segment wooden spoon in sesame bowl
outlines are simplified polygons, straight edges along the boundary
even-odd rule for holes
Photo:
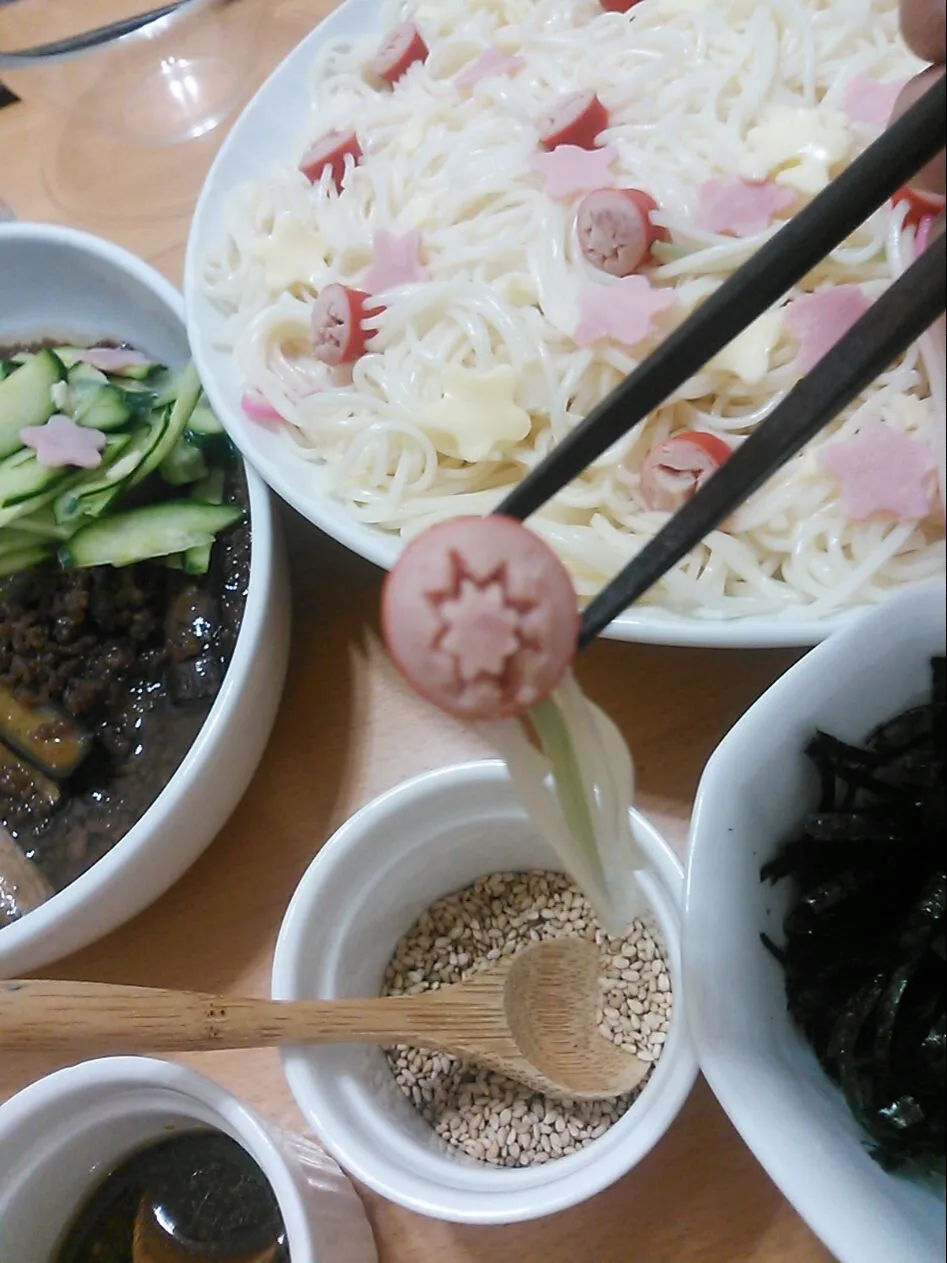
[[[287,1044],[369,1043],[383,1045],[408,1044],[455,1055],[488,1067],[548,1095],[578,1099],[609,1099],[638,1087],[651,1066],[600,1035],[600,957],[595,945],[578,938],[562,938],[533,945],[462,982],[420,995],[304,1001],[276,1001],[76,981],[22,980],[0,981],[0,1051],[65,1052],[82,1056],[243,1048]]]

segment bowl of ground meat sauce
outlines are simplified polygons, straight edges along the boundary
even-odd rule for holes
[[[282,688],[288,649],[288,603],[280,537],[267,490],[237,454],[211,412],[190,361],[178,294],[159,275],[129,254],[88,235],[49,225],[0,225],[0,272],[4,277],[4,303],[0,318],[0,977],[33,970],[100,937],[142,909],[174,882],[218,832],[245,789],[266,744]]]

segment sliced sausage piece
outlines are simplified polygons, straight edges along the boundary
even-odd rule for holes
[[[548,695],[565,674],[576,652],[579,622],[577,597],[566,569],[549,547],[517,520],[499,515],[484,517],[462,517],[436,524],[408,544],[384,582],[381,613],[384,638],[393,661],[413,689],[442,710],[466,720],[494,720],[520,715]]]
[[[362,156],[361,146],[354,130],[332,130],[311,143],[299,164],[299,169],[311,183],[315,184],[328,167],[331,171],[333,181],[337,189],[341,189],[342,182],[345,172],[345,159],[349,155],[357,165]]]
[[[311,333],[313,352],[317,359],[330,366],[354,362],[363,354],[371,332],[364,329],[362,322],[366,315],[374,314],[382,310],[379,304],[372,305],[370,295],[364,291],[333,283],[323,289],[313,305],[311,317]]]
[[[690,499],[707,480],[729,458],[732,449],[724,440],[710,433],[698,431],[688,431],[669,437],[656,445],[647,455],[641,469],[640,484],[643,497],[648,508],[654,510],[674,512]]]
[[[909,185],[905,185],[892,196],[892,203],[896,205],[904,201],[907,205],[907,211],[904,222],[905,226],[917,227],[922,219],[929,216],[934,217],[945,210],[945,199],[942,195]]]
[[[650,217],[658,208],[655,200],[642,190],[603,188],[588,193],[579,204],[576,223],[578,238],[583,255],[592,265],[613,276],[626,277],[635,272],[649,259],[654,242],[668,240],[668,234],[662,227],[654,225]]]
[[[640,1],[638,0],[599,0],[601,8],[607,12],[626,13]]]
[[[570,145],[590,150],[595,148],[596,137],[610,124],[608,112],[595,93],[590,91],[577,91],[565,95],[550,110],[540,125],[540,143],[544,149],[551,151],[562,145]]]
[[[370,63],[369,68],[372,73],[390,85],[394,84],[414,62],[425,62],[429,54],[428,48],[415,23],[406,21],[397,25],[386,35]]]

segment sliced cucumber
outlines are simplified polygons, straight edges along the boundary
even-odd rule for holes
[[[0,359],[0,382],[10,375],[20,366],[12,360],[4,360]]]
[[[14,527],[6,527],[0,531],[0,558],[7,555],[26,549],[42,546],[44,542],[35,536]]]
[[[129,482],[130,487],[136,485],[158,468],[184,433],[185,428],[201,393],[201,384],[193,363],[189,363],[179,377],[177,395],[167,417],[167,425],[160,439],[143,460]]]
[[[90,365],[82,361],[74,361],[68,366],[67,379],[71,386],[75,387],[80,383],[89,383],[99,386],[107,385],[109,381],[107,375]],[[60,358],[66,363],[64,353],[61,349],[58,353]]]
[[[160,417],[152,426],[140,425],[129,432],[108,435],[103,463],[91,476],[87,475],[72,483],[54,502],[53,511],[57,523],[64,525],[75,522],[82,516],[99,517],[129,482],[145,457],[161,438],[162,426]]]
[[[215,437],[224,433],[223,427],[206,401],[202,396],[191,413],[187,425],[188,432],[197,437]]]
[[[61,542],[69,538],[75,529],[72,525],[63,526],[57,523],[54,517],[52,503],[48,503],[43,507],[35,510],[29,514],[16,518],[14,527],[3,527],[3,535],[15,530],[19,534],[37,541],[52,541]]]
[[[36,496],[55,487],[76,471],[71,467],[48,467],[39,463],[36,452],[30,448],[23,448],[0,462],[0,508],[6,508]]]
[[[0,553],[0,577],[18,573],[48,560],[53,556],[52,546],[36,543],[21,549],[8,552]]]
[[[191,495],[193,499],[202,503],[220,505],[223,501],[224,479],[223,471],[215,468],[208,474],[206,478],[192,489]],[[210,566],[212,542],[193,546],[184,552],[182,560],[182,568],[191,575],[201,575],[207,572]]]
[[[223,503],[224,481],[224,471],[218,468],[213,468],[203,480],[194,487],[191,493],[192,498],[202,503],[219,504]]]
[[[58,550],[60,563],[66,568],[106,565],[121,566],[152,558],[165,557],[212,541],[216,534],[232,525],[244,515],[241,508],[231,505],[208,505],[185,499],[144,507],[113,515],[82,528]]]
[[[49,505],[56,497],[63,488],[60,485],[38,495],[15,504],[0,509],[0,529],[20,518],[32,517],[39,510]]]
[[[79,425],[104,431],[113,431],[125,425],[131,417],[132,411],[127,402],[125,393],[113,384],[75,391],[74,418]]]
[[[201,449],[187,440],[186,434],[173,447],[159,467],[159,471],[163,479],[170,484],[176,486],[199,482],[208,474],[207,466]]]
[[[141,364],[129,365],[117,372],[113,375],[121,380],[127,379],[131,381],[147,381],[161,366],[153,361]]]
[[[74,366],[78,367],[82,362],[79,357],[84,353],[84,349],[69,345],[63,345],[54,347],[54,352],[68,370],[72,370]]]
[[[66,371],[61,361],[47,348],[37,352],[16,371],[0,382],[0,458],[10,455],[21,447],[20,433],[22,429],[45,423],[55,410],[50,391],[55,382],[63,380]]]

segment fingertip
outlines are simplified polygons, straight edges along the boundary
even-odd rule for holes
[[[933,84],[944,75],[944,66],[932,66],[915,77],[902,89],[892,114],[892,121],[898,118],[914,105]],[[913,187],[941,195],[945,194],[945,153],[942,149],[936,157],[916,174],[910,183]]]
[[[945,18],[945,0],[900,0],[900,20],[902,36],[910,49],[924,60],[942,64],[945,60],[945,32],[947,25]]]

